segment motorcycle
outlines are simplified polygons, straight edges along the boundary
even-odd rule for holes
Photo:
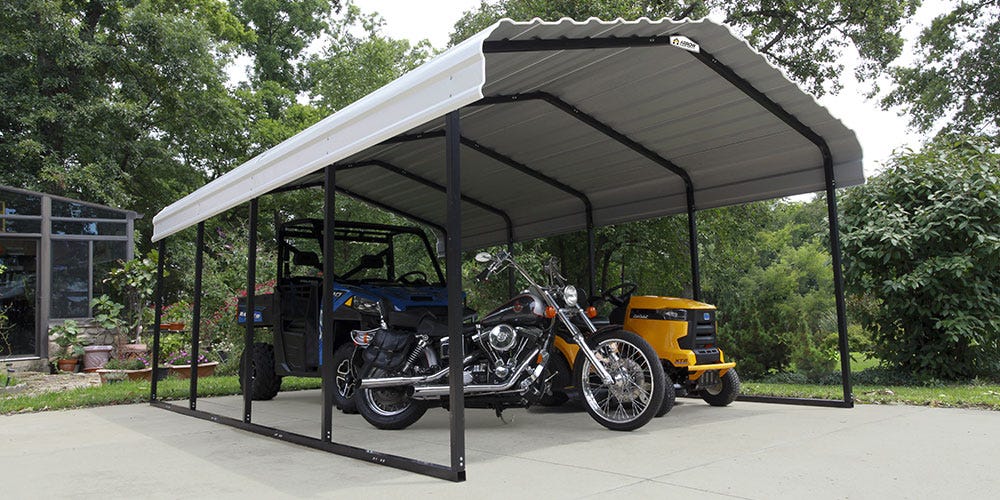
[[[641,427],[651,420],[661,405],[666,381],[661,363],[654,349],[638,335],[613,327],[599,331],[589,319],[596,314],[593,308],[581,308],[577,290],[559,275],[553,262],[545,266],[549,276],[546,285],[538,284],[507,251],[492,255],[484,252],[476,255],[476,261],[488,265],[477,277],[477,281],[485,280],[510,266],[528,282],[529,288],[478,320],[463,325],[464,360],[450,359],[448,328],[429,314],[396,312],[381,306],[381,328],[352,332],[354,343],[360,347],[363,360],[358,387],[354,395],[359,413],[372,425],[381,429],[403,429],[419,420],[430,406],[448,407],[448,375],[452,367],[463,370],[465,407],[494,409],[499,417],[505,408],[529,407],[551,392],[550,382],[554,376],[547,368],[554,339],[558,336],[580,346],[575,365],[573,380],[591,417],[611,430],[630,431]]]

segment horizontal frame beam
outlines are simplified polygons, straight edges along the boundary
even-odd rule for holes
[[[356,447],[331,441],[327,441],[258,424],[244,422],[241,420],[200,410],[193,410],[163,401],[153,401],[151,406],[189,416],[218,423],[275,439],[372,463],[457,482],[465,480],[465,472],[455,473],[447,466]]]
[[[338,170],[343,170],[354,169],[366,166],[376,166],[411,180],[442,193],[446,193],[446,187],[438,183],[393,164],[382,160],[374,159],[360,162],[338,165]],[[507,226],[508,234],[512,234],[513,228],[512,220],[505,211],[474,198],[463,194],[461,197],[462,200],[472,205],[489,212],[502,218]]]
[[[507,53],[549,51],[603,49],[652,47],[656,46],[670,45],[670,36],[666,35],[661,36],[639,37],[635,36],[606,38],[580,38],[503,40],[483,41],[483,53],[487,54],[494,53]]]
[[[841,400],[837,400],[813,398],[802,398],[769,396],[758,396],[742,395],[737,397],[737,401],[746,402],[766,403],[777,404],[787,404],[805,406],[831,407],[838,408],[852,408],[854,403]]]

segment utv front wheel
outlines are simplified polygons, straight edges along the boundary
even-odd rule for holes
[[[250,362],[250,384],[249,389],[253,400],[269,400],[274,398],[280,390],[282,378],[275,373],[274,347],[270,344],[261,342],[253,343],[252,350],[241,357],[239,381],[241,390],[246,387],[245,374],[244,368],[249,354]]]
[[[335,372],[336,389],[333,395],[335,406],[345,413],[350,414],[358,412],[354,396],[359,378],[358,374],[360,369],[360,355],[356,356],[356,347],[353,343],[349,342],[342,345],[334,352],[333,361]]]
[[[715,379],[714,383],[705,386],[701,392],[702,399],[713,406],[726,406],[733,402],[739,394],[740,390],[740,380],[735,369],[729,369],[721,378],[713,372]],[[710,374],[706,372],[703,377]]]

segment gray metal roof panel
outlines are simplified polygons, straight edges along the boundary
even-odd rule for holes
[[[295,176],[294,162],[308,165],[343,164],[370,159],[384,160],[442,185],[445,179],[442,138],[384,145],[377,142],[404,133],[441,132],[443,111],[461,109],[463,135],[585,194],[593,204],[596,224],[608,224],[684,212],[687,206],[682,178],[543,101],[477,105],[478,97],[543,91],[556,96],[686,170],[693,181],[697,208],[706,208],[820,190],[824,187],[821,157],[816,146],[684,50],[668,46],[503,53],[483,53],[483,42],[507,40],[608,38],[676,34],[687,36],[826,140],[831,148],[838,187],[863,182],[860,145],[852,132],[725,27],[706,21],[563,21],[499,22],[410,74],[321,123],[278,147],[282,153],[253,160],[236,175],[199,197],[193,195],[165,210],[157,238],[189,222],[177,220],[185,215],[199,218],[254,195],[254,174],[263,177],[268,168]],[[521,240],[585,228],[582,201],[466,146],[462,148],[462,193],[506,212],[514,222],[516,239]],[[337,175],[338,184],[444,226],[444,194],[378,168],[364,172],[346,171]],[[501,217],[465,202],[463,206],[463,246],[467,248],[505,241],[507,230]],[[222,192],[225,200],[214,205],[206,198]],[[341,137],[350,137],[350,148],[336,146]],[[445,94],[431,92],[444,82],[449,82]],[[368,120],[365,113],[384,113]],[[441,102],[425,100],[439,94]],[[289,177],[285,184],[301,182]]]

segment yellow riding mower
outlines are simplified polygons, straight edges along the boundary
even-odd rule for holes
[[[634,283],[624,283],[606,291],[602,297],[615,307],[608,316],[608,326],[602,328],[623,329],[637,333],[653,346],[660,358],[666,374],[674,384],[664,384],[666,393],[661,407],[655,416],[662,416],[672,408],[676,396],[697,395],[712,406],[727,406],[736,399],[740,389],[740,381],[735,368],[735,362],[726,362],[723,351],[718,347],[716,339],[716,308],[709,304],[681,298],[653,296],[631,296],[638,289]],[[566,384],[573,379],[569,377],[579,347],[561,336],[554,341],[555,353],[559,353],[550,362],[553,374],[552,394],[543,399],[542,404],[560,404],[568,398]]]

